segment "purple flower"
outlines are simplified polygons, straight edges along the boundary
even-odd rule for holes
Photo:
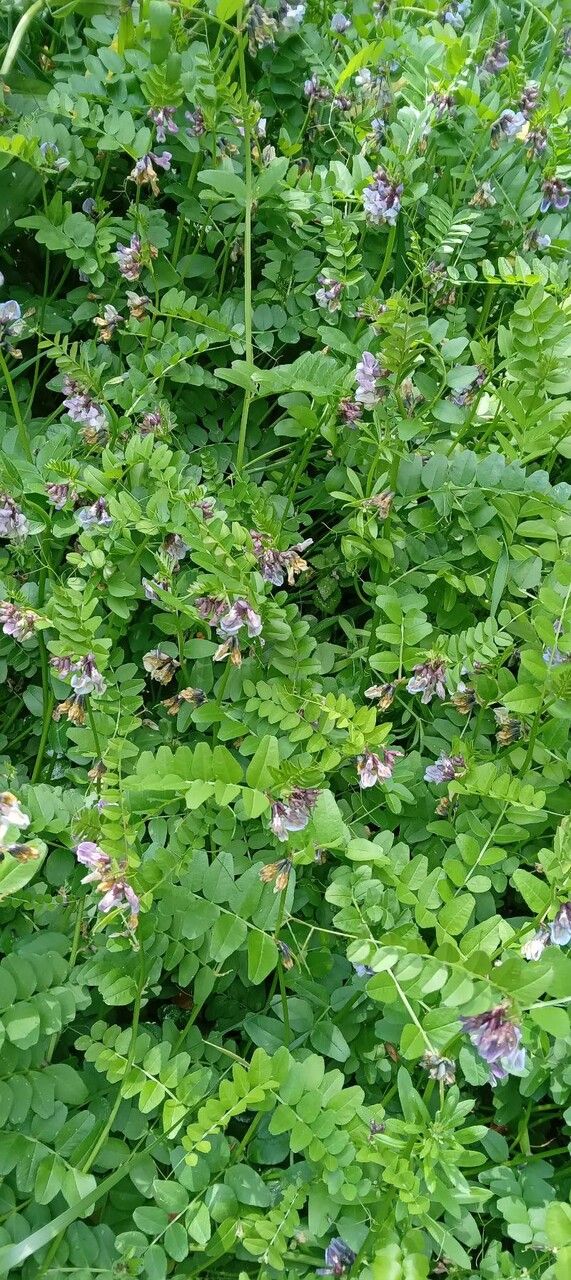
[[[492,126],[491,132],[493,141],[497,143],[497,141],[502,134],[508,138],[514,138],[519,134],[526,124],[526,116],[522,111],[516,112],[509,109],[503,111],[498,119]]]
[[[152,192],[155,196],[159,194],[159,185],[155,165],[166,171],[170,171],[172,155],[167,150],[160,156],[153,152],[147,153],[136,162],[128,177],[139,186],[150,184]]]
[[[13,300],[8,300],[0,304],[0,346],[5,344],[10,346],[9,339],[19,336],[25,326],[22,317],[21,309],[17,301]]]
[[[448,757],[445,752],[442,752],[435,764],[427,767],[424,774],[424,780],[430,782],[441,783],[451,781],[460,775],[466,769],[466,764],[463,756],[459,755]]]
[[[69,500],[75,496],[68,483],[51,483],[46,485],[46,495],[51,505],[57,510],[63,509]]]
[[[4,600],[0,605],[0,622],[4,634],[12,637],[15,641],[23,642],[31,637],[34,633],[36,624],[39,620],[39,615],[34,612]]]
[[[353,968],[357,977],[369,977],[375,975],[375,970],[370,965],[359,963],[353,963]]]
[[[548,136],[545,129],[538,127],[529,132],[526,139],[526,145],[530,154],[535,157],[539,157],[543,155],[547,149],[548,143]]]
[[[439,15],[439,19],[442,24],[452,26],[454,30],[459,31],[463,29],[466,20],[470,13],[471,7],[471,0],[452,0]]]
[[[56,171],[61,171],[69,166],[69,160],[60,155],[58,146],[53,141],[48,141],[40,144],[39,149],[46,164]]]
[[[87,506],[80,509],[76,512],[76,517],[81,526],[85,529],[93,528],[94,526],[107,527],[112,524],[112,519],[109,513],[105,498],[98,498],[91,506]]]
[[[149,108],[147,115],[153,122],[156,128],[156,138],[158,143],[164,143],[166,139],[166,133],[177,134],[179,130],[173,118],[175,113],[176,108],[172,106],[166,106],[157,108]]]
[[[386,375],[386,370],[382,369],[375,357],[370,352],[365,351],[355,369],[355,379],[357,387],[355,398],[356,402],[360,403],[367,408],[372,408],[379,403],[382,397],[381,382]]]
[[[558,666],[571,662],[571,655],[561,651],[556,643],[554,646],[547,646],[543,651],[543,660],[549,667]],[[554,623],[554,633],[557,640],[563,629],[559,620]]]
[[[150,434],[160,428],[163,424],[162,415],[160,411],[149,411],[143,415],[140,426],[141,434],[145,435]]]
[[[299,3],[294,5],[286,4],[285,9],[280,16],[280,25],[284,31],[291,32],[297,31],[301,25],[305,17],[306,7],[306,3]]]
[[[492,1084],[504,1079],[511,1072],[520,1072],[525,1066],[525,1050],[520,1048],[521,1030],[508,1018],[505,1006],[498,1006],[479,1015],[460,1018],[463,1029],[482,1058],[490,1067]]]
[[[289,585],[294,585],[296,575],[307,570],[309,566],[300,554],[312,545],[313,539],[307,539],[284,551],[279,551],[273,547],[267,535],[251,530],[250,535],[252,539],[254,553],[258,561],[262,577],[274,585],[279,586],[283,584],[286,573]]]
[[[499,73],[509,65],[509,58],[508,54],[509,46],[509,40],[505,32],[497,39],[481,65],[480,71],[490,75]]]
[[[337,312],[341,305],[341,300],[340,296],[344,287],[342,283],[338,281],[330,279],[321,273],[318,277],[318,282],[321,287],[315,292],[315,299],[319,306],[326,309],[331,313]]]
[[[177,565],[184,559],[188,552],[189,548],[180,535],[175,533],[167,535],[163,543],[162,549],[164,553],[171,561],[173,565]]]
[[[236,636],[244,625],[247,629],[248,636],[252,638],[260,635],[262,628],[262,621],[260,615],[250,606],[246,600],[240,598],[235,601],[226,614],[220,618],[218,626],[219,633],[224,637]]]
[[[392,776],[395,763],[397,759],[403,756],[403,752],[399,750],[381,749],[382,755],[370,752],[359,756],[357,762],[357,769],[359,777],[359,784],[362,789],[367,789],[379,782],[388,781]]]
[[[333,32],[337,34],[343,34],[351,27],[351,21],[345,14],[339,11],[334,14],[331,19],[330,27]]]
[[[424,663],[418,664],[413,668],[414,673],[407,683],[407,692],[412,693],[422,693],[422,704],[429,704],[435,695],[443,701],[446,695],[445,679],[446,675],[446,668],[441,658],[434,658]]]
[[[571,196],[571,190],[562,179],[554,177],[546,180],[543,184],[543,195],[540,206],[540,212],[545,213],[551,208],[557,211],[562,211],[568,207]]]
[[[519,109],[527,116],[533,113],[537,107],[541,93],[540,85],[534,81],[530,81],[524,87],[519,104]]]
[[[259,3],[252,3],[249,9],[247,21],[248,36],[250,53],[255,56],[258,50],[265,47],[272,47],[275,42],[275,38],[278,32],[278,25],[275,19],[265,11]]]
[[[522,944],[521,949],[521,954],[523,958],[532,961],[539,961],[545,948],[551,941],[551,932],[549,927],[541,927]]]
[[[455,1065],[453,1060],[430,1052],[426,1052],[423,1057],[420,1065],[427,1071],[430,1078],[452,1086],[455,1082]]]
[[[118,245],[116,253],[120,274],[126,279],[132,282],[138,280],[143,266],[141,251],[141,237],[135,233],[131,238],[129,246]]]
[[[71,420],[75,423],[99,431],[107,427],[107,420],[102,406],[95,401],[89,392],[74,379],[66,376],[63,385],[64,399],[63,403]]]
[[[325,1250],[325,1266],[317,1269],[316,1275],[340,1277],[344,1275],[355,1261],[356,1253],[339,1237],[333,1238]]]
[[[101,913],[106,914],[118,906],[127,905],[131,908],[131,916],[135,921],[140,909],[140,901],[130,884],[124,878],[113,879],[107,888],[108,882],[101,881],[98,887],[100,892],[104,889],[98,908]]]
[[[385,223],[391,225],[395,224],[401,205],[400,197],[403,190],[403,184],[392,183],[385,171],[379,167],[370,184],[363,189],[363,202],[366,214],[370,221],[378,225]]]
[[[30,818],[22,810],[19,801],[15,795],[9,791],[5,791],[0,794],[0,843],[2,843],[10,827],[13,826],[20,828],[28,826],[30,822]]]
[[[195,598],[194,605],[201,619],[207,622],[212,626],[216,626],[227,608],[225,601],[220,598],[209,595],[206,595]]]
[[[549,926],[550,939],[553,945],[560,946],[566,946],[571,940],[571,902],[569,901],[561,905],[554,919]]]
[[[83,202],[81,207],[83,212],[88,216],[95,216],[97,209],[97,201],[92,197],[87,197]]]
[[[305,97],[311,101],[328,101],[330,97],[330,91],[327,86],[322,86],[316,74],[305,80],[303,89]]]
[[[314,807],[320,794],[318,789],[312,788],[294,788],[286,801],[273,801],[272,806],[270,828],[280,841],[286,841],[290,832],[302,831],[308,824]]]
[[[107,684],[97,667],[93,654],[89,654],[76,664],[76,674],[72,675],[71,685],[77,696],[83,697],[94,693],[100,695],[106,691]]]
[[[168,590],[169,584],[167,580],[154,577],[151,581],[143,576],[141,583],[145,596],[147,600],[156,603],[160,603],[160,598],[157,593],[156,588],[158,587],[163,590]]]
[[[340,416],[347,425],[352,427],[354,423],[358,421],[362,416],[362,405],[348,398],[345,398],[340,401],[338,408]]]
[[[185,111],[185,117],[190,126],[186,131],[190,137],[201,137],[205,132],[205,125],[203,112],[198,108],[193,111]]]
[[[111,865],[111,859],[97,844],[91,841],[81,841],[75,851],[77,861],[88,868],[88,874],[82,879],[81,883],[98,882],[109,873]]]
[[[0,538],[11,540],[23,539],[28,535],[29,531],[28,521],[19,507],[9,495],[3,492],[0,496]]]

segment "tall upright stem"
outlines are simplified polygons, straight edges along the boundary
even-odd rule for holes
[[[252,312],[252,173],[251,140],[245,61],[245,48],[246,38],[243,32],[243,6],[240,7],[237,24],[239,76],[242,118],[244,131],[244,152],[245,207],[244,218],[244,313],[245,335],[245,354],[248,365],[253,366]],[[243,462],[251,394],[251,390],[245,390],[240,423],[236,460],[236,469],[241,470]]]

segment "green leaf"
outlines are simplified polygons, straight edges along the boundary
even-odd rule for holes
[[[249,787],[262,789],[271,788],[274,783],[279,770],[280,763],[278,742],[277,738],[268,735],[262,738],[256,751],[246,771],[246,780]]]
[[[248,935],[248,979],[256,986],[275,969],[278,958],[278,950],[274,941],[266,934],[258,930],[251,930]]]

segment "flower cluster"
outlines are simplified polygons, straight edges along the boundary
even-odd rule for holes
[[[292,790],[286,800],[272,802],[270,828],[280,841],[286,841],[290,833],[301,831],[307,826],[320,793],[317,788],[301,788],[297,787]]]
[[[351,1267],[355,1261],[357,1255],[342,1238],[334,1237],[325,1250],[325,1266],[317,1269],[317,1275],[339,1277],[343,1276]]]
[[[23,539],[29,534],[29,524],[23,512],[8,494],[2,493],[0,497],[0,537],[9,540],[16,540]]]
[[[546,946],[550,945],[557,946],[566,946],[571,940],[571,902],[567,901],[560,906],[553,920],[542,926],[522,944],[521,953],[524,958],[535,961],[539,960]]]
[[[3,600],[0,604],[0,622],[4,634],[21,643],[30,638],[34,633],[40,617],[35,611]]]
[[[174,116],[176,108],[172,106],[163,106],[157,108],[153,107],[149,108],[147,115],[152,121],[155,126],[157,142],[162,143],[166,142],[166,133],[177,134],[179,131],[178,126],[174,120]]]
[[[359,780],[359,784],[362,789],[367,789],[380,782],[388,781],[392,776],[396,760],[404,755],[400,749],[382,749],[382,754],[367,752],[357,758],[357,769]]]
[[[289,586],[294,585],[296,576],[307,571],[309,567],[302,554],[312,543],[313,539],[307,539],[284,551],[277,550],[272,544],[269,536],[255,531],[250,531],[254,553],[258,562],[262,576],[265,580],[277,586],[283,585],[286,574]]]
[[[89,391],[76,380],[70,377],[66,376],[63,383],[64,400],[63,402],[69,417],[75,423],[99,433],[107,429],[107,419],[103,407],[94,399]]]
[[[425,771],[424,778],[426,781],[438,783],[448,782],[453,780],[459,776],[465,771],[466,765],[463,755],[447,756],[445,752],[442,752],[435,764],[428,766]]]
[[[380,225],[385,223],[391,226],[395,224],[401,207],[401,197],[403,190],[403,184],[392,182],[384,169],[378,168],[371,183],[366,186],[363,191],[363,201],[365,212],[370,222]]]
[[[355,369],[355,378],[357,389],[355,397],[356,402],[367,408],[372,408],[379,403],[383,395],[382,381],[387,375],[387,371],[382,368],[371,352],[365,351]]]
[[[505,1079],[509,1073],[523,1071],[526,1059],[525,1049],[520,1047],[521,1037],[521,1030],[508,1016],[505,1006],[501,1005],[475,1016],[461,1017],[460,1021],[464,1030],[482,1058],[489,1065],[491,1081],[494,1084]]]
[[[136,928],[140,907],[140,900],[130,884],[124,876],[125,866],[121,865],[115,871],[110,857],[100,846],[91,841],[82,841],[77,846],[75,852],[77,860],[80,864],[88,868],[88,874],[82,878],[81,884],[94,883],[98,893],[102,895],[97,909],[103,914],[107,914],[117,907],[127,906],[130,912],[129,925],[131,929]]]
[[[413,694],[422,693],[422,704],[429,704],[434,696],[444,701],[446,694],[446,668],[442,659],[435,657],[413,667],[414,674],[407,683],[407,691]]]
[[[153,194],[157,196],[160,190],[156,167],[166,171],[170,170],[172,156],[170,152],[165,151],[160,155],[150,151],[137,161],[129,175],[130,179],[139,187],[149,185]]]

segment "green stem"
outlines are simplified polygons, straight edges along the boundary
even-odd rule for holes
[[[13,383],[3,352],[0,349],[0,368],[4,376],[9,396],[12,406],[17,428],[18,437],[22,451],[29,462],[33,462],[33,456],[26,426],[21,411],[20,405],[18,401]]]
[[[34,0],[34,2],[26,12],[22,16],[17,24],[10,41],[2,64],[0,68],[0,75],[7,76],[10,71],[26,33],[27,29],[31,24],[34,18],[46,5],[45,0]]]
[[[93,714],[89,697],[88,698],[86,703],[87,715],[91,730],[94,738],[97,756],[98,760],[102,760],[102,752]]]
[[[249,109],[245,62],[245,37],[242,33],[243,6],[241,6],[238,17],[237,31],[238,39],[238,56],[241,108],[244,131],[244,169],[245,189],[244,234],[244,301],[245,353],[246,361],[249,366],[253,366],[252,301],[252,169]],[[249,411],[252,395],[251,390],[245,390],[240,423],[236,460],[236,468],[238,472],[242,467],[244,456]]]

